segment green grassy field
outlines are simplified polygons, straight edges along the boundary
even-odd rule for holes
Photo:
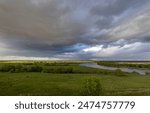
[[[96,87],[103,91],[100,95],[110,96],[119,95],[119,96],[130,95],[130,96],[141,95],[141,96],[148,95],[150,96],[150,74],[149,74],[142,76],[135,73],[126,73],[118,71],[112,71],[97,69],[85,67],[82,67],[78,65],[80,63],[65,63],[47,64],[39,63],[35,63],[26,65],[27,64],[21,63],[22,67],[18,69],[19,65],[18,63],[13,63],[15,64],[10,63],[6,64],[7,63],[1,63],[0,66],[1,69],[8,67],[8,72],[2,72],[5,70],[1,70],[0,75],[0,96],[5,95],[3,96],[9,95],[14,96],[18,95],[23,96],[80,96],[84,95],[83,93],[84,87],[88,84],[92,86],[88,89],[95,87],[95,83],[97,85],[95,81],[91,83],[86,81],[92,78],[96,79],[101,85],[101,87]],[[35,72],[38,71],[33,68],[35,65],[42,67],[42,70],[39,67],[40,71],[41,72]],[[51,72],[47,71],[49,72],[42,71],[46,69],[52,69]],[[25,68],[29,69],[28,73],[23,70],[24,71],[21,70]],[[64,70],[65,68],[65,71],[61,71]],[[14,67],[11,66],[13,65]]]

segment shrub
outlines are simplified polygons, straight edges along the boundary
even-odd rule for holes
[[[118,76],[125,76],[125,73],[120,70],[121,69],[117,69],[115,72],[115,75]]]
[[[54,69],[52,68],[43,68],[42,72],[45,73],[54,73]]]
[[[21,72],[21,69],[15,69],[15,73],[17,73]]]
[[[98,96],[103,94],[103,92],[99,79],[95,78],[91,78],[87,79],[84,83],[84,86],[81,92],[82,95],[87,96]]]
[[[63,73],[63,70],[65,70],[61,67],[57,68],[54,70],[54,73]]]
[[[27,67],[22,67],[20,71],[21,72],[28,72]]]
[[[98,71],[97,69],[97,74],[103,74],[107,75],[111,73],[112,72],[108,70],[104,70],[100,69]]]
[[[26,67],[27,69],[26,68],[27,72],[40,72],[44,69],[40,66],[35,65]]]
[[[67,73],[73,73],[73,68],[72,67],[68,67],[67,69]]]
[[[146,75],[150,75],[150,72],[147,72]]]
[[[11,65],[3,65],[1,68],[1,72],[9,72],[11,70],[15,70],[15,66]]]
[[[10,69],[9,72],[10,73],[14,73],[16,71],[14,69]]]

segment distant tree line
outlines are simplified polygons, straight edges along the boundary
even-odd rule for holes
[[[129,63],[125,63],[113,62],[114,61],[110,62],[112,61],[104,62],[100,61],[102,62],[97,62],[98,65],[108,66],[113,67],[121,67],[134,68],[143,68],[150,69],[150,64],[140,64],[136,63],[138,64],[134,63],[136,64]]]
[[[130,73],[123,72],[120,70],[119,69],[117,70],[112,71],[112,70],[97,69],[93,68],[83,67],[76,64],[69,64],[68,62],[68,65],[60,64],[55,64],[55,65],[44,63],[24,63],[26,64],[18,63],[19,64],[15,63],[9,64],[10,63],[6,64],[8,63],[4,64],[0,64],[0,72],[6,72],[15,73],[32,72],[50,73],[69,73],[88,74],[92,74],[107,75],[124,76],[128,75]],[[134,74],[136,74],[135,72]]]
[[[68,66],[64,67],[60,67],[56,68],[52,67],[47,67],[36,65],[25,65],[17,64],[19,65],[15,64],[10,64],[12,65],[8,64],[6,65],[1,65],[0,68],[0,72],[9,72],[13,73],[26,72],[36,72],[51,73],[72,73],[73,72],[73,68],[71,67],[66,67]]]

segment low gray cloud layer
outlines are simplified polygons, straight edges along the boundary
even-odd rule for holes
[[[69,59],[98,59],[113,60],[117,59],[122,60],[150,60],[150,50],[148,49],[150,46],[150,1],[148,0],[82,0],[0,0],[0,58],[4,60],[4,57],[9,59],[14,58],[18,59],[25,58],[34,58]]]

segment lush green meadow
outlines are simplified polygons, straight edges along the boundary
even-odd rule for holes
[[[48,96],[65,96],[92,95],[110,95],[108,96],[117,95],[150,95],[150,74],[149,74],[142,76],[136,73],[129,73],[121,72],[120,70],[112,71],[97,69],[93,68],[83,67],[78,64],[83,63],[81,62],[45,62],[33,62],[29,61],[27,62],[23,62],[19,61],[21,62],[1,62],[0,65],[0,95],[16,95],[43,96],[41,95]]]

